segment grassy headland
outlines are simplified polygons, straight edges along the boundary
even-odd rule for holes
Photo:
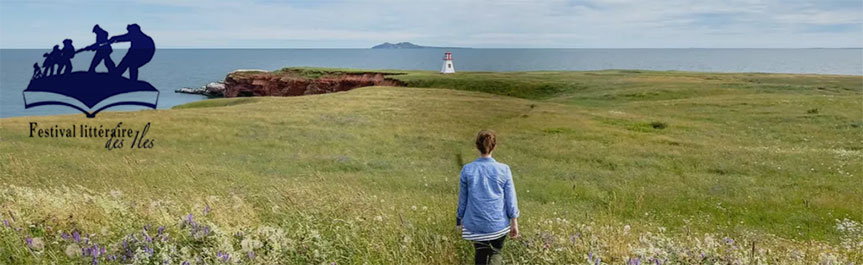
[[[519,198],[523,238],[506,243],[506,259],[516,263],[624,263],[632,261],[690,264],[811,264],[821,262],[863,263],[863,77],[853,76],[622,71],[493,73],[465,72],[449,75],[418,71],[384,71],[411,87],[368,87],[335,94],[279,98],[272,97],[217,99],[190,103],[171,110],[102,113],[92,120],[76,115],[0,119],[0,217],[9,224],[0,227],[0,263],[101,262],[170,262],[223,261],[243,263],[446,264],[471,262],[471,245],[459,239],[453,228],[459,165],[475,158],[471,140],[479,129],[490,128],[499,133],[500,145],[494,157],[512,167]],[[104,149],[105,139],[29,138],[29,122],[42,126],[82,124],[139,128],[151,121],[148,137],[155,139],[154,149]],[[366,70],[305,68],[297,71],[307,76]],[[75,231],[89,239],[74,239]]]

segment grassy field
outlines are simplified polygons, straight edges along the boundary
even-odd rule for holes
[[[0,119],[0,260],[0,264],[49,263],[230,264],[459,264],[472,262],[472,247],[453,230],[460,164],[474,159],[473,136],[479,129],[493,129],[500,135],[496,159],[512,166],[519,200],[523,238],[506,242],[505,257],[509,263],[532,264],[737,264],[862,264],[863,256],[863,78],[856,76],[619,71],[581,72],[458,73],[410,72],[392,76],[411,87],[367,87],[341,93],[285,98],[264,97],[205,100],[167,110],[101,113],[94,120],[75,115]],[[138,129],[151,122],[148,138],[154,139],[154,148],[105,150],[105,139],[29,138],[29,122],[42,126],[84,124]],[[312,77],[334,69],[303,69]]]

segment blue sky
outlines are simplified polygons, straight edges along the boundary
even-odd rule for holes
[[[366,48],[382,42],[408,41],[423,45],[503,48],[508,47],[541,48],[727,48],[744,47],[791,48],[814,47],[863,47],[863,0],[548,0],[341,0],[259,1],[101,0],[94,1],[52,0],[0,0],[0,48],[45,48],[70,37],[80,46],[93,40],[92,25],[99,24],[113,35],[125,32],[125,24],[137,23],[163,48]]]

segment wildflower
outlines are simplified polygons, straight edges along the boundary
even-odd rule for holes
[[[43,250],[44,246],[44,243],[41,237],[31,238],[27,237],[29,238],[26,239],[28,246],[31,249],[35,251],[39,251]]]
[[[73,243],[67,246],[64,252],[67,256],[72,257],[76,256],[80,253],[78,251],[79,247],[78,245]]]
[[[73,237],[76,243],[80,242],[80,235],[78,231],[74,231],[73,233]]]
[[[416,211],[417,209],[417,208],[414,204],[412,207],[411,205],[411,210]]]
[[[203,215],[207,215],[208,213],[208,211],[209,213],[211,209],[209,205],[207,204],[204,209],[203,211]]]
[[[422,209],[424,211],[428,210],[428,207],[427,206],[423,206]]]
[[[158,235],[162,235],[164,231],[165,227],[163,226],[159,226],[157,230]]]
[[[248,254],[249,259],[254,259],[255,257],[255,252],[253,251],[249,251]]]
[[[629,226],[631,225],[626,225],[623,227],[623,231],[624,235],[628,234],[628,231],[629,233],[631,227]]]
[[[5,220],[4,218],[3,223],[6,227],[9,227],[10,225],[9,226],[9,222],[6,218]]]

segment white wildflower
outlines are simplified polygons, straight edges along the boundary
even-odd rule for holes
[[[76,244],[71,244],[66,247],[65,251],[64,251],[66,255],[70,257],[74,257],[80,255],[82,252],[80,247]]]

